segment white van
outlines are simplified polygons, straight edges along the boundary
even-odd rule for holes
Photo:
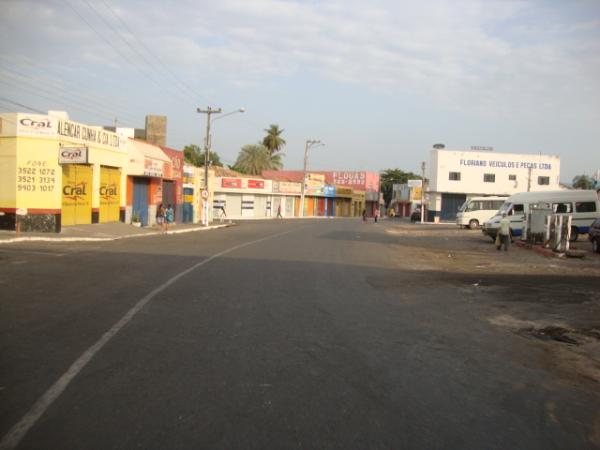
[[[459,209],[456,220],[456,224],[460,227],[467,227],[473,229],[475,229],[495,215],[495,214],[507,199],[509,197],[491,196],[486,197],[474,197],[465,201]]]
[[[520,236],[522,232],[525,216],[529,211],[529,205],[542,202],[551,203],[554,213],[572,215],[571,240],[576,241],[579,233],[587,233],[591,225],[600,215],[600,200],[595,190],[564,190],[559,191],[525,192],[515,194],[508,198],[495,215],[483,224],[482,232],[490,237],[495,238],[503,211],[507,213],[511,224],[511,235]]]

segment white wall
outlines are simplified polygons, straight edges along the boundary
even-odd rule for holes
[[[530,191],[556,190],[560,189],[559,185],[560,169],[560,160],[558,156],[535,154],[519,154],[488,152],[480,152],[433,149],[431,153],[430,166],[431,181],[428,191],[435,192],[498,195],[510,195],[514,193],[527,191],[530,178]],[[449,172],[460,172],[460,181],[449,181]],[[538,176],[549,177],[549,185],[538,185]],[[495,174],[495,182],[484,182],[484,174]],[[516,175],[516,181],[509,180],[509,175]]]

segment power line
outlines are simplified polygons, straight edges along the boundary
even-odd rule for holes
[[[127,24],[114,10],[105,0],[101,0],[104,5],[123,26],[129,33],[139,44],[164,70],[168,74],[177,82],[187,90],[187,93],[190,93],[199,100],[202,100],[201,97],[196,94],[193,89],[182,80],[173,73],[171,71],[166,64],[145,45],[137,36]]]
[[[36,78],[14,69],[15,68],[8,69],[7,66],[14,66],[18,64],[27,66],[21,70],[36,72],[42,72],[44,76],[38,78],[45,84],[49,85],[53,83],[56,86],[61,86],[57,89],[64,90],[62,86],[63,76],[62,73],[58,73],[50,66],[41,66],[33,62],[26,57],[21,56],[17,62],[15,59],[9,59],[0,55],[0,59],[4,59],[5,63],[2,68],[6,71],[8,71],[35,82]],[[130,119],[138,115],[127,109],[127,106],[117,98],[111,98],[109,108],[112,114],[116,113],[123,117],[128,116],[128,120],[135,122],[139,119]],[[89,84],[84,84],[75,80],[70,79],[66,80],[70,86],[79,86],[81,90],[88,92],[91,90]],[[87,94],[82,97],[89,97],[88,102],[91,101],[99,104],[103,104],[103,99],[98,99],[95,95]],[[73,96],[70,90],[68,95]],[[54,78],[48,76],[54,74]]]
[[[135,64],[131,59],[126,56],[109,40],[101,33],[87,20],[74,8],[68,0],[64,0],[65,4],[93,31],[108,45],[122,58],[126,61],[133,67],[137,70],[145,77],[160,88],[162,89],[162,86],[153,78],[147,73]],[[189,101],[187,98],[183,98],[186,102]]]
[[[46,115],[48,113],[43,111],[42,111],[17,102],[11,100],[4,97],[0,97],[0,100],[7,103],[20,107],[30,110],[30,111]]]
[[[100,113],[114,116],[116,113],[127,120],[134,122],[137,120],[125,114],[120,114],[120,112],[101,104],[92,104],[89,99],[82,99],[80,98],[72,92],[62,87],[56,86],[51,86],[56,92],[49,92],[48,88],[42,89],[36,84],[34,79],[29,82],[30,78],[26,76],[22,79],[21,78],[15,79],[9,74],[10,79],[6,79],[7,75],[1,73],[1,71],[7,69],[0,69],[0,77],[4,78],[5,82],[12,83],[20,88],[24,85],[31,89],[44,91],[48,94],[58,94],[61,92],[65,94],[69,97],[77,104],[81,105],[86,108],[89,107],[96,109]]]
[[[149,71],[156,74],[156,75],[161,76],[160,74],[156,73],[155,66],[140,52],[126,39],[124,37],[121,32],[110,23],[105,18],[96,8],[94,5],[87,0],[83,0],[86,4],[98,18],[122,40],[133,53],[139,57],[143,63],[145,63],[150,70]],[[183,94],[179,92],[172,91],[173,94],[180,96],[180,98],[186,102],[193,104],[189,98],[187,93]],[[155,81],[154,81],[160,88],[162,86]],[[168,88],[171,83],[168,82]]]
[[[85,112],[94,116],[98,118],[102,117],[102,121],[105,121],[106,118],[98,114],[100,111],[90,109],[86,107],[81,106],[77,106],[72,103],[65,102],[44,94],[40,93],[39,90],[33,90],[22,87],[17,85],[17,88],[34,96],[44,98],[58,105],[64,105],[69,106],[73,109]],[[114,120],[114,115],[110,115],[109,121]],[[46,115],[46,112],[42,113]]]

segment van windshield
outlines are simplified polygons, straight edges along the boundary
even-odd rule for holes
[[[509,202],[504,202],[500,207],[496,214],[497,215],[501,215],[503,211],[504,212],[507,212],[511,206],[513,204]]]
[[[468,199],[467,201],[465,201],[459,209],[459,212],[465,212],[470,202]]]

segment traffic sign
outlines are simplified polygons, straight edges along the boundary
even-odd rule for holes
[[[203,199],[207,199],[209,195],[209,192],[206,190],[202,190],[201,195]]]

